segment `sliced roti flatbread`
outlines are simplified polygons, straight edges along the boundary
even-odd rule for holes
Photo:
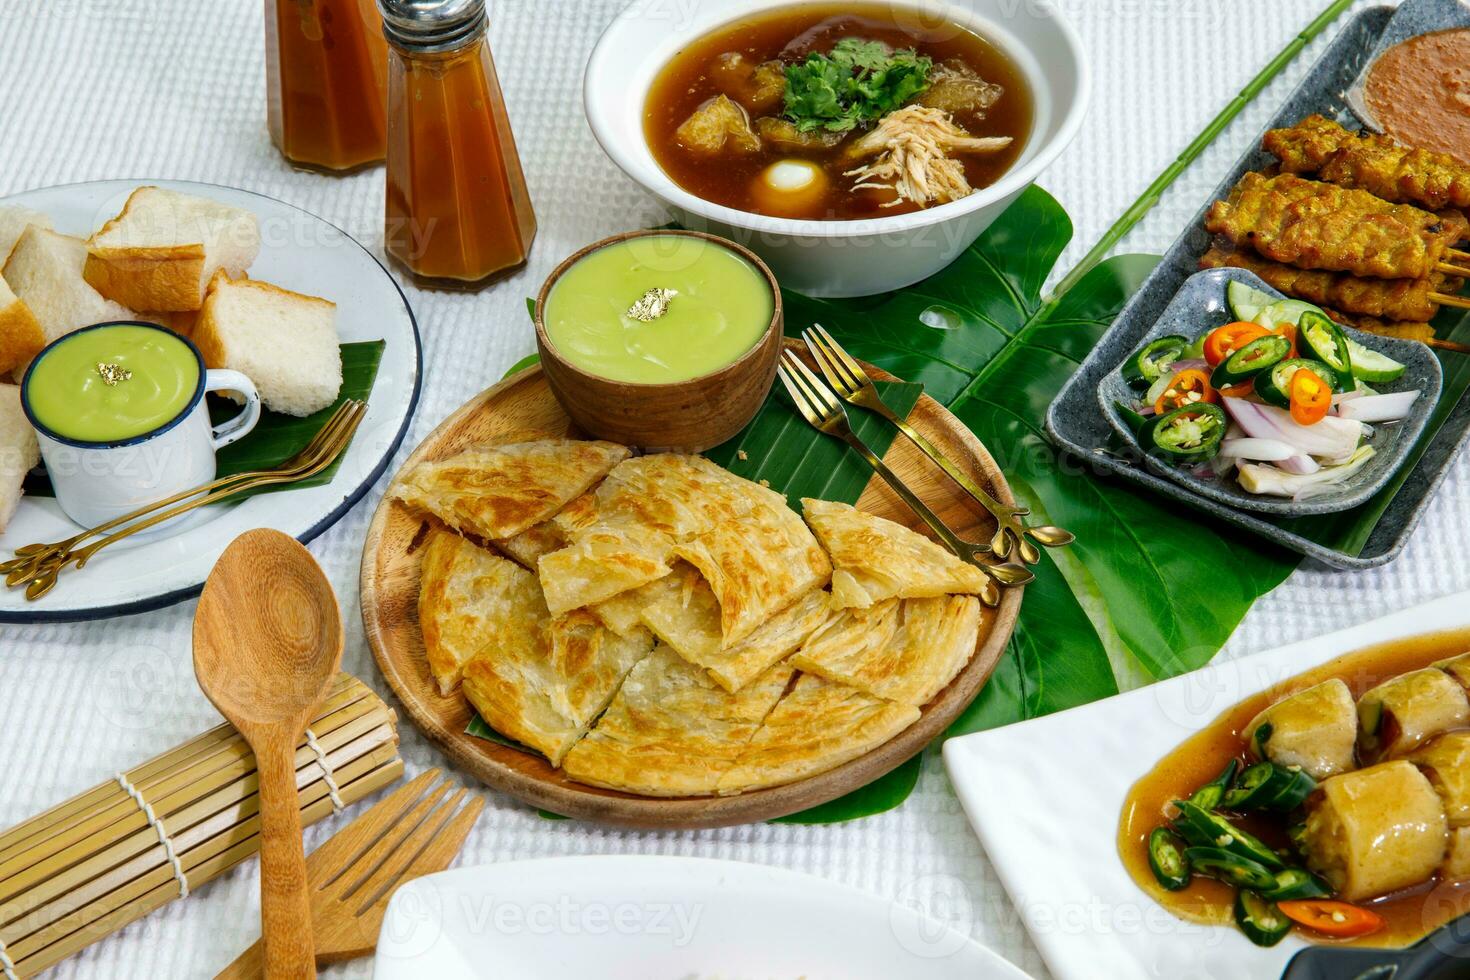
[[[535,525],[509,538],[493,541],[495,547],[524,567],[535,572],[541,557],[566,547],[568,543],[564,533],[554,519]]]
[[[665,597],[676,596],[683,597],[699,583],[698,573],[685,563],[676,562],[671,573],[639,587],[619,594],[588,608],[610,629],[624,635],[636,630],[648,629],[642,618],[643,609],[661,602]]]
[[[630,455],[626,447],[608,442],[556,439],[472,449],[447,459],[419,464],[388,492],[411,507],[433,514],[452,528],[490,540],[507,539],[549,519],[603,478],[617,463]]]
[[[435,527],[424,543],[421,570],[421,586],[418,606],[428,665],[441,694],[448,695],[460,684],[463,667],[486,643],[495,640],[494,631],[515,618],[512,609],[521,599],[514,591],[517,568],[502,558],[451,531]]]
[[[865,609],[848,609],[835,612],[830,620],[803,645],[791,662],[800,669],[885,699],[915,706],[926,704],[958,674],[974,653],[981,621],[981,603],[973,596],[942,597],[883,601]]]
[[[831,567],[815,538],[779,494],[738,477],[698,456],[658,454],[619,462],[594,492],[595,513],[561,523],[572,543],[566,549],[543,557],[538,567],[553,611],[597,603],[663,576],[679,558],[697,567],[719,602],[723,640],[736,643],[797,598],[825,582]]]
[[[950,594],[979,594],[986,591],[989,579],[981,569],[962,561],[936,543],[899,524],[863,512],[845,504],[806,498],[802,501],[805,517],[833,561],[832,590],[837,608],[865,608],[883,599],[932,597]]]
[[[862,755],[893,738],[921,716],[917,708],[880,699],[851,687],[809,674],[802,674],[793,688],[771,712],[734,766],[722,773],[716,788],[722,796],[789,783],[831,770]]]
[[[502,567],[503,580],[497,591],[496,618],[486,623],[487,642],[463,668],[464,694],[493,729],[542,753],[556,766],[611,699],[629,670],[652,650],[652,635],[618,637],[587,612],[579,611],[553,619],[547,610],[536,576],[506,559],[492,556]]]
[[[582,534],[568,547],[541,557],[537,566],[549,608],[556,613],[594,605],[668,575],[671,569],[658,532],[637,528],[599,528]]]
[[[736,692],[773,664],[795,651],[827,620],[830,610],[830,596],[820,589],[813,589],[758,627],[748,637],[733,644],[725,644],[721,633],[720,606],[708,584],[696,576],[692,588],[666,594],[642,610],[642,621],[662,641],[691,663],[705,668],[721,687]]]
[[[658,797],[712,795],[722,774],[733,765],[787,687],[794,671],[780,663],[736,694],[716,686],[705,671],[689,664],[663,644],[634,668],[594,728],[564,756],[563,769],[569,777],[592,785]]]
[[[716,522],[693,539],[675,546],[674,553],[698,568],[719,603],[721,634],[726,645],[738,643],[799,597],[826,584],[832,568],[825,553],[805,523],[780,499],[774,501],[756,498],[742,517]]]

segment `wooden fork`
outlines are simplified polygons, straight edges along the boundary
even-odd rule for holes
[[[439,769],[424,772],[338,832],[307,858],[307,873],[311,896],[312,927],[318,966],[368,955],[374,950],[389,900],[400,885],[417,877],[444,869],[454,858],[484,807],[484,799],[476,794],[460,809],[468,790],[462,789],[445,799],[453,784],[441,780]],[[216,980],[242,980],[263,977],[263,943],[259,940],[216,976]]]

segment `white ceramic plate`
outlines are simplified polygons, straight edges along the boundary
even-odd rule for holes
[[[185,181],[121,180],[80,183],[24,192],[0,200],[0,204],[25,206],[48,214],[59,231],[85,237],[120,209],[132,189],[146,183],[203,196],[252,211],[260,221],[263,247],[249,274],[286,288],[324,297],[338,304],[338,329],[343,342],[384,340],[386,345],[366,416],[334,480],[325,486],[259,495],[238,504],[212,507],[135,543],[128,539],[103,551],[84,570],[64,572],[54,590],[38,602],[28,602],[20,590],[0,590],[0,622],[75,621],[148,611],[197,595],[216,558],[238,534],[257,527],[272,527],[308,542],[344,515],[378,478],[401,441],[419,396],[421,349],[416,325],[408,302],[390,275],[366,249],[330,223],[288,204],[244,190]],[[6,556],[21,544],[67,538],[78,530],[52,499],[26,497],[0,540],[0,552]]]
[[[772,867],[717,860],[643,856],[593,856],[524,861],[449,871],[414,880],[396,892],[385,917],[375,959],[375,980],[476,980],[483,977],[512,977],[523,980],[587,977],[602,980],[893,980],[1026,980],[1026,975],[993,952],[912,909],[836,883]]]
[[[1292,955],[1307,944],[1292,936],[1270,950],[1255,946],[1234,928],[1196,925],[1176,919],[1133,884],[1116,851],[1119,814],[1129,787],[1161,757],[1235,703],[1286,678],[1354,650],[1419,634],[1461,628],[1470,623],[1470,593],[1462,593],[1340,632],[1205,669],[1089,705],[1004,728],[951,740],[944,745],[945,763],[968,817],[1050,969],[1061,980],[1146,977],[1173,980],[1261,980],[1278,976]]]

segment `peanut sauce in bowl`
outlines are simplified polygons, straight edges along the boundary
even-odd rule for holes
[[[1404,145],[1445,153],[1470,164],[1470,28],[1457,28],[1414,36],[1386,50],[1371,67],[1364,85],[1363,101],[1383,132]]]

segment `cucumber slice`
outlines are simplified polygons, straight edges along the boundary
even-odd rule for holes
[[[1254,321],[1258,313],[1267,306],[1277,302],[1277,298],[1239,281],[1228,281],[1226,292],[1227,306],[1237,321]]]
[[[1293,299],[1283,299],[1270,304],[1259,311],[1252,320],[1268,330],[1277,330],[1282,323],[1288,323],[1294,326],[1298,324],[1303,314],[1307,312],[1323,313],[1316,305]]]
[[[1402,375],[1406,369],[1405,365],[1380,352],[1364,346],[1350,337],[1345,337],[1350,352],[1352,372],[1355,377],[1366,382],[1380,383],[1393,381]]]

